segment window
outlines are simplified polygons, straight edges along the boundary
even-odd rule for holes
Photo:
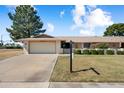
[[[61,41],[61,48],[65,47],[64,46],[65,41]]]
[[[124,48],[124,43],[121,43],[121,48]]]
[[[90,48],[91,43],[84,43],[84,48]]]
[[[70,48],[70,43],[69,42],[61,41],[61,48]]]

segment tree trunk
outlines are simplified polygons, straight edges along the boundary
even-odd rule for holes
[[[28,31],[28,38],[30,38],[31,37],[30,30],[26,30]]]

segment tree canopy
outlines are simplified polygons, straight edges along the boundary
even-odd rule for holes
[[[46,30],[39,30],[42,29],[43,25],[43,23],[40,18],[37,14],[37,11],[34,9],[35,8],[29,5],[19,5],[21,6],[17,6],[15,10],[15,13],[13,13],[9,12],[8,14],[9,18],[13,21],[12,22],[11,28],[6,28],[6,30],[10,33],[10,37],[14,40],[22,38],[31,38],[29,37],[33,36],[37,35],[41,32]]]
[[[124,23],[120,23],[118,24],[114,24],[110,26],[107,28],[106,29],[105,33],[104,31],[104,36],[124,36]]]

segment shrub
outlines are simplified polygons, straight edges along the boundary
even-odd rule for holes
[[[74,52],[74,54],[81,54],[81,50],[79,49],[75,49]]]
[[[18,45],[20,44],[15,44],[14,43],[10,44],[6,44],[5,43],[4,48],[9,49],[22,49],[22,46]]]
[[[105,49],[109,48],[107,47],[109,46],[105,43],[101,43],[97,45],[96,48]]]
[[[114,55],[114,50],[106,50],[106,54],[110,55]]]
[[[104,50],[97,50],[98,55],[104,55]]]
[[[97,50],[89,50],[90,52],[90,54],[97,55],[98,54]]]
[[[124,55],[124,51],[117,50],[117,54],[120,55]]]
[[[3,43],[0,43],[0,49],[3,49],[4,47]]]
[[[88,50],[83,50],[83,54],[85,54],[89,55],[90,53],[90,51]]]

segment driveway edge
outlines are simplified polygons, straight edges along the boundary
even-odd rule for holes
[[[57,53],[57,56],[55,60],[54,61],[54,65],[53,63],[52,68],[50,73],[49,82],[48,80],[49,84],[48,87],[49,89],[50,83],[50,79],[52,75],[54,69],[57,62],[58,58],[59,55]]]

